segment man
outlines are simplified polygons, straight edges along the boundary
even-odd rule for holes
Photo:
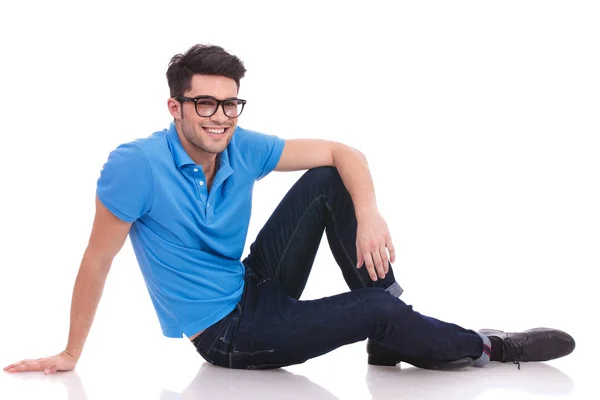
[[[572,337],[561,331],[542,328],[526,332],[474,331],[419,314],[398,298],[402,291],[391,268],[396,256],[388,228],[376,205],[373,184],[365,157],[358,151],[340,143],[322,140],[286,140],[238,127],[237,123],[247,101],[238,98],[240,82],[246,71],[243,62],[220,47],[198,45],[172,58],[166,74],[171,93],[167,105],[174,120],[170,128],[118,147],[109,156],[97,183],[96,213],[90,238],[73,290],[70,331],[65,351],[50,357],[13,364],[4,369],[13,372],[41,370],[48,374],[74,369],[84,346],[111,263],[129,235],[164,336],[189,338],[204,360],[228,368],[256,369],[277,368],[303,362],[346,344],[369,339],[367,347],[370,364],[393,365],[403,361],[422,368],[448,370],[483,366],[492,361],[545,361],[570,354],[576,346]],[[253,184],[273,171],[308,170],[287,193],[251,246],[249,255],[241,261],[250,217]],[[311,301],[299,301],[324,231],[350,292]]]

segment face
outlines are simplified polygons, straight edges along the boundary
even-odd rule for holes
[[[182,144],[195,162],[215,160],[217,154],[223,151],[229,144],[236,126],[238,118],[230,118],[224,114],[222,104],[211,117],[200,117],[196,111],[195,104],[189,101],[181,103],[174,99],[168,99],[169,110],[174,119]],[[221,76],[200,75],[198,74],[193,76],[190,90],[186,91],[183,96],[192,98],[205,95],[212,96],[220,101],[227,98],[237,97],[238,92],[236,83],[233,79]]]

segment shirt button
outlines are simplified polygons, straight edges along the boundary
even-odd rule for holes
[[[207,203],[207,207],[210,207],[210,203]]]
[[[203,181],[199,181],[199,185],[202,186],[204,185],[204,182]]]
[[[194,172],[198,172],[198,169],[196,168],[193,169]]]

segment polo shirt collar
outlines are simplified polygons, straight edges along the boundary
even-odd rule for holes
[[[195,164],[194,162],[184,149],[177,132],[174,122],[171,122],[170,126],[167,132],[167,136],[172,155],[178,167],[181,168],[186,165]]]

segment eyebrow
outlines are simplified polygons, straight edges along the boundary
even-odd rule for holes
[[[202,97],[206,96],[214,98],[218,100],[234,99],[238,98],[237,95],[223,98],[218,98],[218,97],[206,94],[197,94],[199,95],[190,96],[183,96],[193,98]]]

